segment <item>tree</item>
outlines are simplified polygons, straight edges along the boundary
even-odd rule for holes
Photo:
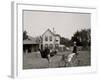
[[[23,34],[23,40],[29,39],[28,38],[27,31],[24,31]]]
[[[66,38],[62,37],[60,39],[60,44],[67,46],[66,47],[70,46],[70,40]]]
[[[83,29],[83,30],[75,32],[76,33],[72,36],[71,41],[76,41],[78,46],[83,46],[84,47],[92,45],[90,44],[91,42],[90,29]]]

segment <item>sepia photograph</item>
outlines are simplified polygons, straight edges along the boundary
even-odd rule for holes
[[[24,70],[29,69],[36,69],[55,68],[63,68],[74,67],[78,67],[91,66],[91,14],[89,13],[71,12],[50,11],[40,10],[23,10],[22,12],[22,16],[23,36],[23,68]]]

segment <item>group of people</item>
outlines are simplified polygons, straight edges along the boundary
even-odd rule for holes
[[[49,48],[47,47],[46,46],[44,50],[40,50],[40,51],[42,58],[46,58],[48,61],[49,64],[51,62],[50,55],[51,52]],[[78,56],[76,55],[78,55],[77,50],[77,46],[75,41],[73,44],[73,49],[71,53],[71,54],[68,55],[68,57],[67,62],[70,63],[74,55]]]

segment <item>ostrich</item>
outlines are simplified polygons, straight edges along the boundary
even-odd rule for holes
[[[52,57],[57,54],[57,51],[54,51],[50,52],[50,48],[49,50],[47,46],[43,51],[43,49],[39,49],[40,53],[42,58],[46,58],[46,60],[47,58],[49,65],[51,61],[50,58],[51,57]]]
[[[47,47],[45,50],[39,49],[40,53],[42,58],[46,58],[50,64],[50,51]]]

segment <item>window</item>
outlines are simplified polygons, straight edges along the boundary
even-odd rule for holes
[[[49,47],[48,46],[48,44],[45,44],[45,48]]]
[[[45,41],[48,41],[48,37],[46,35],[45,37]]]
[[[55,48],[58,49],[59,47],[59,45],[57,44],[55,44]]]
[[[58,40],[55,41],[58,42]]]
[[[50,44],[49,47],[51,50],[53,48],[53,44]]]
[[[52,41],[52,36],[49,37],[50,41]]]

